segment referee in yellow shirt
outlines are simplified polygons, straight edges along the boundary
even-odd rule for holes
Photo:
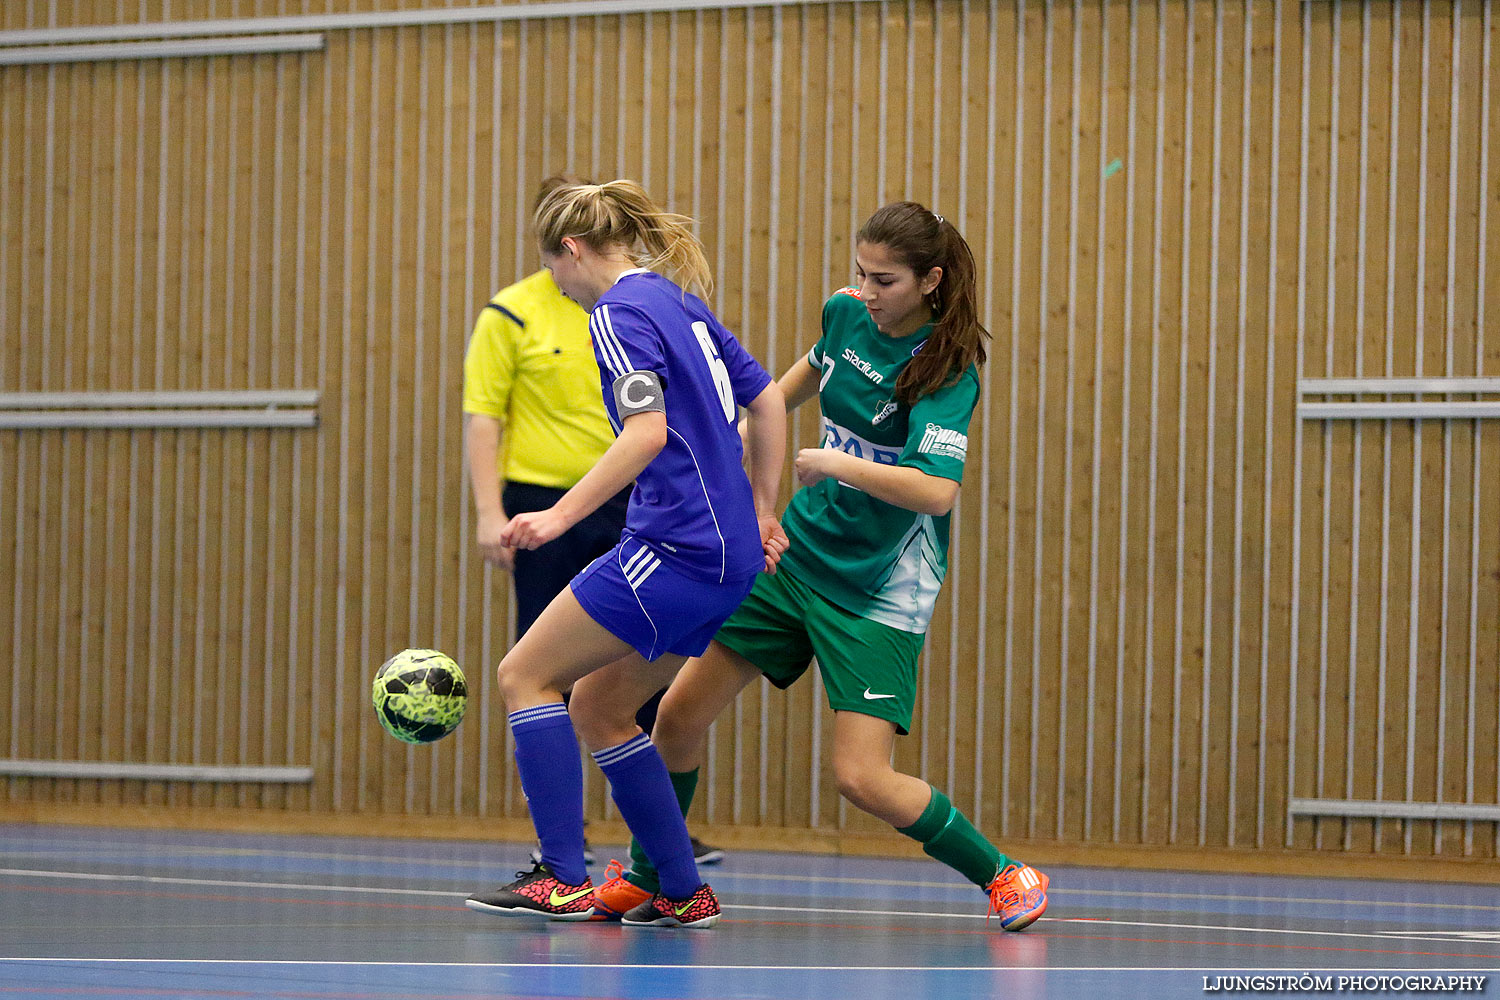
[[[467,348],[464,370],[465,445],[477,514],[476,541],[486,560],[513,573],[518,639],[580,570],[617,544],[625,526],[629,487],[558,538],[534,550],[517,550],[500,544],[501,531],[515,514],[549,509],[595,464],[615,438],[602,402],[600,375],[588,329],[588,314],[560,291],[545,267],[497,293],[480,312]],[[556,175],[544,180],[532,204],[532,212],[554,188],[576,180]],[[693,840],[698,863],[721,861],[724,852]],[[660,695],[638,711],[636,720],[649,734]]]

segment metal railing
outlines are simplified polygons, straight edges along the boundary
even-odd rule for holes
[[[1500,394],[1500,377],[1377,377],[1373,378],[1304,378],[1299,381],[1298,418],[1303,419],[1483,419],[1500,417],[1500,399],[1389,401],[1383,400],[1321,401],[1305,398],[1311,396],[1348,395],[1471,395],[1476,396]]]
[[[93,392],[0,392],[0,429],[110,428],[296,428],[317,426],[317,390],[237,390],[192,391]]]

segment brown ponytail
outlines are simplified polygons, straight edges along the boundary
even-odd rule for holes
[[[935,266],[943,270],[938,286],[926,297],[935,318],[933,331],[920,350],[904,368],[894,387],[894,398],[907,406],[957,380],[971,365],[984,365],[987,356],[985,343],[991,336],[978,319],[976,264],[967,242],[953,225],[914,201],[889,204],[876,211],[859,230],[856,242],[884,246],[921,279]]]
[[[564,236],[582,240],[597,251],[621,250],[639,266],[665,271],[685,289],[696,286],[701,297],[708,298],[712,291],[712,274],[701,244],[691,230],[692,219],[660,209],[638,183],[630,180],[616,180],[603,184],[563,184],[546,194],[535,208],[534,225],[542,251],[551,254],[561,253]]]

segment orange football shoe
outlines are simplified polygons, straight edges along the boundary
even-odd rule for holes
[[[613,858],[605,869],[605,881],[594,889],[595,920],[620,920],[625,913],[652,898],[653,893],[635,885],[624,878],[623,864]]]

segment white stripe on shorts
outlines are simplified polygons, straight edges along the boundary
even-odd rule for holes
[[[618,548],[617,553],[617,563],[620,567],[622,572],[643,615],[651,626],[654,634],[650,654],[645,657],[648,661],[654,661],[658,654],[657,650],[660,640],[660,632],[640,598],[635,584],[631,582],[629,573],[625,573],[625,563],[623,558],[623,548]],[[641,552],[650,553],[649,549],[642,545],[636,555],[631,557],[631,562],[635,563]]]
[[[647,547],[642,544],[638,551],[622,564],[622,572],[628,577],[634,572],[640,563],[649,558],[654,553]]]
[[[630,581],[632,588],[638,590],[655,570],[660,567],[662,561],[658,558],[653,558],[652,562],[647,566]]]
[[[660,567],[660,559],[653,556],[648,560],[643,562],[635,569],[625,575],[633,590],[638,589],[656,568]]]

